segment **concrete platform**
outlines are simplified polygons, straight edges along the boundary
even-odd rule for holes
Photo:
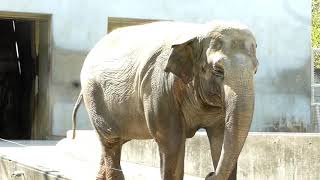
[[[96,174],[100,151],[100,145],[93,131],[78,131],[75,141],[71,139],[71,133],[69,132],[67,138],[60,141],[15,141],[23,146],[0,141],[0,180],[14,179],[12,176],[16,176],[16,179],[39,180],[71,179],[80,180],[87,180],[94,179]],[[320,180],[320,134],[298,133],[250,133],[240,156],[238,166],[238,180],[244,180]],[[122,168],[127,180],[160,180],[158,147],[155,142],[151,140],[145,140],[141,141],[130,141],[124,145],[122,153]],[[208,172],[212,171],[212,166],[208,141],[205,133],[198,133],[192,139],[188,139],[186,146],[185,165],[185,180],[199,180],[204,178]]]
[[[95,149],[100,147],[97,145],[87,144],[87,149],[82,146],[82,151],[85,151],[89,154],[85,155],[73,150],[79,146],[75,141],[66,139],[60,142],[56,141],[14,141],[16,144],[0,141],[0,179],[3,180],[16,179],[39,180],[64,180],[68,179],[81,180],[87,180],[94,179],[97,171],[98,159],[97,155],[92,154],[92,152],[100,152]],[[141,165],[123,161],[121,162],[125,177],[128,180],[148,180],[152,179],[155,180],[160,179],[160,172],[159,168]],[[190,180],[199,180],[203,178],[194,177],[186,175],[185,179]]]
[[[68,179],[59,171],[61,168],[61,163],[60,158],[56,150],[55,146],[58,141],[14,141],[15,144],[2,141],[0,141],[0,180],[13,179],[46,179],[50,180],[57,179]]]

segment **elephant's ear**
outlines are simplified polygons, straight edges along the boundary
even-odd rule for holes
[[[196,39],[197,38],[193,38],[186,41],[172,45],[171,50],[165,70],[167,72],[171,72],[180,78],[186,84],[193,80],[193,73],[194,53],[193,43]]]

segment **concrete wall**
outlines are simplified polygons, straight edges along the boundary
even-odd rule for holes
[[[256,79],[256,109],[252,126],[252,131],[303,131],[310,123],[310,58],[311,46],[310,42],[311,22],[311,0],[300,0],[296,1],[282,0],[265,0],[259,1],[251,0],[241,1],[233,0],[221,1],[217,0],[189,1],[179,0],[175,1],[165,0],[159,1],[139,0],[123,0],[119,1],[103,0],[67,0],[46,1],[30,0],[2,0],[0,4],[0,11],[8,11],[42,13],[52,14],[52,72],[50,90],[52,92],[50,101],[52,121],[52,131],[54,135],[64,135],[66,130],[71,127],[70,119],[73,105],[80,89],[73,86],[73,82],[78,81],[80,69],[86,54],[93,46],[106,32],[107,16],[153,19],[162,19],[195,22],[205,22],[216,19],[241,21],[249,26],[256,36],[258,47],[257,53],[260,61],[260,65]],[[82,106],[79,121],[79,127],[83,129],[90,128],[86,113]]]
[[[247,139],[239,158],[237,176],[239,180],[318,180],[320,177],[320,153],[319,149],[320,145],[320,134],[304,133],[250,133]],[[200,177],[204,177],[213,170],[208,139],[205,133],[198,132],[193,138],[187,140],[185,158],[185,173],[192,176]],[[98,163],[100,150],[98,141],[93,131],[78,131],[75,140],[71,140],[72,134],[70,130],[67,139],[59,142],[57,146],[66,151],[72,153],[72,156],[78,158],[82,161],[87,161],[95,159]],[[135,140],[127,143],[123,146],[122,153],[122,161],[133,162],[142,165],[155,167],[159,167],[159,156],[157,144],[152,140]]]
[[[239,158],[237,179],[244,180],[315,180],[320,178],[320,174],[319,170],[320,166],[320,153],[318,148],[320,147],[320,136],[317,134],[294,134],[250,133]],[[210,153],[209,143],[205,133],[198,133],[194,138],[188,139],[186,147],[185,164],[185,173],[193,176],[204,177],[213,169]],[[160,167],[159,161],[158,148],[155,142],[150,140],[146,141],[134,141],[130,142],[123,147],[122,160],[151,166]]]

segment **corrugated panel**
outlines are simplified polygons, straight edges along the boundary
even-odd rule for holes
[[[318,69],[316,61],[320,61],[320,48],[314,48],[312,52],[312,73],[313,71],[312,78],[312,83],[311,92],[312,90],[311,99],[311,106],[312,110],[311,127],[314,132],[320,132],[320,69]]]

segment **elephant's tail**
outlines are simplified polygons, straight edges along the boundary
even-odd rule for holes
[[[76,131],[76,117],[77,111],[82,101],[83,97],[82,90],[79,95],[73,110],[72,117],[72,129],[73,133],[72,135],[72,139],[75,139]]]

